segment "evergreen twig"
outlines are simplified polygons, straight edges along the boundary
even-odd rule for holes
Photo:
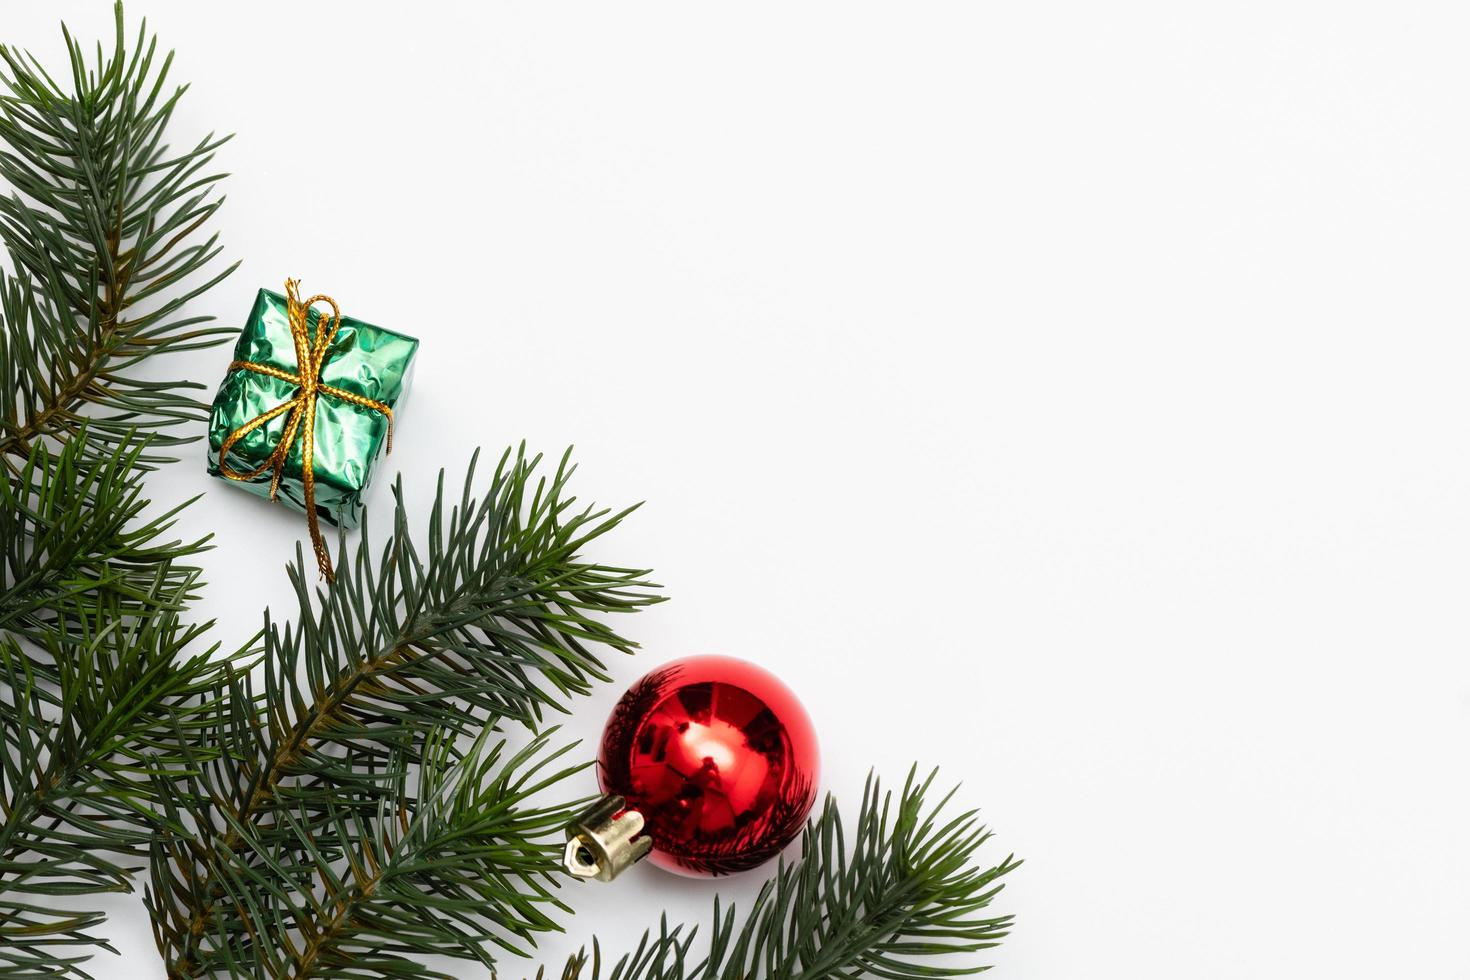
[[[184,654],[205,629],[181,625],[180,612],[198,590],[198,570],[186,563],[207,544],[165,538],[180,507],[147,517],[141,473],[196,435],[176,428],[203,418],[204,406],[187,393],[195,382],[145,379],[140,365],[160,354],[213,345],[230,333],[183,309],[230,271],[209,271],[220,249],[202,230],[221,203],[208,167],[220,140],[208,138],[179,154],[168,149],[163,136],[183,89],[166,87],[169,60],[142,27],[129,54],[118,4],[115,43],[90,57],[63,27],[70,67],[58,83],[29,53],[0,46],[0,235],[10,262],[0,281],[0,720],[0,973],[29,976],[85,976],[81,965],[102,942],[90,933],[101,913],[61,911],[57,901],[100,891],[127,890],[156,824],[154,787],[177,773],[181,758],[209,757],[210,748],[173,741],[197,729],[196,710],[211,714],[210,694],[218,689],[207,655]]]
[[[58,640],[48,651],[56,682],[48,684],[12,637],[0,635],[0,858],[0,973],[8,968],[27,975],[78,975],[89,944],[107,945],[85,932],[103,918],[98,912],[71,913],[50,907],[52,897],[132,890],[129,879],[147,857],[157,808],[150,777],[173,776],[213,750],[188,734],[199,713],[219,709],[209,698],[222,663],[212,661],[213,651],[187,652],[208,626],[185,626],[174,611],[181,589],[162,573],[144,598],[155,612],[142,617],[125,613],[114,596],[62,600],[55,606]]]
[[[634,611],[658,600],[643,570],[607,566],[579,558],[580,552],[620,523],[627,513],[578,507],[565,488],[573,470],[565,456],[551,476],[537,476],[540,457],[527,457],[523,450],[504,454],[484,497],[476,500],[473,460],[457,503],[446,502],[442,473],[422,554],[414,544],[400,486],[396,487],[395,529],[379,553],[364,533],[351,559],[343,546],[336,582],[312,592],[300,550],[291,571],[300,609],[294,627],[266,621],[264,689],[257,693],[248,678],[233,678],[229,707],[217,720],[215,761],[201,767],[186,796],[210,804],[180,815],[194,827],[189,838],[158,842],[149,897],[158,943],[172,977],[260,969],[291,932],[312,936],[320,928],[294,904],[282,879],[293,866],[327,867],[341,854],[371,852],[373,843],[361,838],[385,795],[396,800],[402,767],[423,762],[433,732],[460,737],[509,720],[535,728],[546,711],[566,711],[568,696],[589,691],[592,680],[605,678],[599,650],[631,652],[635,645],[602,621],[604,615]],[[261,934],[263,895],[287,921],[268,943]],[[507,890],[485,909],[491,917],[516,915],[518,894]],[[241,867],[276,884],[249,886]],[[443,952],[442,945],[424,939],[418,952]],[[548,929],[549,919],[521,916]]]
[[[239,917],[238,928],[255,939],[250,945],[225,944],[214,957],[213,968],[236,976],[307,977],[454,977],[423,964],[425,954],[447,954],[492,965],[491,947],[523,953],[536,933],[558,928],[549,911],[567,911],[552,893],[561,878],[552,842],[575,812],[574,805],[541,807],[532,798],[585,767],[550,768],[568,749],[548,751],[549,731],[512,755],[501,740],[487,752],[489,729],[457,763],[452,737],[436,732],[427,739],[415,795],[402,759],[365,758],[358,768],[385,777],[371,804],[330,792],[281,811],[270,831],[244,827],[241,838],[248,846],[227,853],[216,882]],[[162,849],[179,851],[185,840],[161,840]]]
[[[186,542],[165,537],[185,504],[151,516],[138,462],[145,450],[141,441],[124,441],[107,451],[90,444],[86,427],[54,453],[44,442],[36,444],[16,472],[0,477],[0,627],[44,649],[62,634],[56,610],[66,602],[106,600],[119,615],[149,615],[164,601],[175,612],[197,593],[198,568],[183,563],[207,547],[208,537]],[[34,666],[47,678],[56,679],[48,657],[40,657]],[[163,589],[153,587],[159,575],[164,576]]]
[[[161,56],[143,23],[130,52],[126,47],[121,3],[117,3],[115,43],[108,54],[99,43],[93,57],[63,28],[70,62],[65,85],[53,79],[29,53],[0,45],[0,136],[7,148],[0,156],[0,178],[12,193],[0,197],[0,235],[13,265],[12,275],[0,277],[0,459],[26,458],[38,440],[66,440],[88,424],[92,451],[104,453],[141,430],[151,433],[150,451],[133,462],[144,467],[173,457],[156,451],[198,439],[198,431],[175,434],[180,425],[203,419],[206,406],[187,392],[204,387],[188,380],[146,380],[134,370],[159,354],[215,345],[234,331],[209,325],[213,317],[186,314],[184,307],[235,269],[209,270],[220,251],[215,234],[200,235],[223,201],[215,187],[224,175],[207,170],[224,138],[207,137],[179,153],[164,143],[165,130],[185,89],[166,86],[173,53]]]
[[[897,800],[871,776],[866,788],[851,852],[847,851],[839,812],[830,798],[804,834],[800,859],[780,866],[742,919],[716,899],[707,952],[695,954],[695,930],[663,921],[656,932],[647,932],[634,950],[605,970],[599,943],[569,958],[560,980],[843,980],[859,976],[905,980],[979,973],[987,967],[934,958],[976,953],[996,946],[1008,932],[1012,917],[983,914],[1004,885],[999,880],[1020,864],[1011,855],[986,870],[976,864],[976,853],[991,836],[973,811],[944,817],[952,792],[936,803],[927,802],[936,774],[920,779],[911,771]]]

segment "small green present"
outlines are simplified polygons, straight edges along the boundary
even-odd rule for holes
[[[321,536],[318,520],[349,529],[358,526],[363,498],[381,449],[391,451],[393,409],[405,392],[407,376],[419,343],[416,339],[342,315],[334,301],[323,295],[300,301],[296,281],[288,279],[286,296],[262,288],[236,346],[234,358],[214,401],[209,427],[208,473],[237,482],[251,492],[281,500],[307,514],[314,550],[323,574],[330,580],[333,574],[329,554]],[[331,306],[330,314],[314,308],[319,302]]]

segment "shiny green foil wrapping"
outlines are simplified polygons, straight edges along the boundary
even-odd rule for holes
[[[355,529],[360,519],[363,497],[386,439],[389,421],[379,412],[321,392],[316,405],[314,449],[315,503],[319,518],[336,526]],[[408,374],[419,340],[344,315],[322,368],[320,381],[383,403],[395,409],[406,391]],[[209,426],[208,473],[220,477],[219,450],[231,432],[295,396],[297,387],[287,381],[239,368],[228,372],[214,400]],[[237,343],[232,360],[255,362],[295,374],[299,371],[288,318],[286,296],[262,288]],[[250,432],[233,446],[226,460],[231,470],[247,472],[263,464],[277,446],[289,420],[289,411]],[[299,431],[284,464],[278,498],[305,513],[302,460],[303,438]],[[251,481],[226,481],[267,497],[272,475],[268,469]],[[319,321],[318,307],[307,314],[313,337]]]

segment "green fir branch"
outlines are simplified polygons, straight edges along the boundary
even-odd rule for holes
[[[0,966],[45,975],[81,974],[89,944],[110,948],[86,931],[100,920],[100,913],[46,913],[48,896],[130,890],[128,879],[146,857],[154,822],[156,773],[177,772],[186,756],[177,742],[178,728],[189,726],[218,666],[188,650],[209,627],[183,625],[180,614],[199,588],[199,569],[182,562],[204,548],[204,542],[183,543],[166,538],[177,509],[151,518],[142,492],[141,441],[91,451],[85,428],[55,453],[39,442],[19,469],[0,478],[0,699]]]
[[[97,447],[88,442],[88,429],[84,425],[73,439],[54,452],[43,443],[35,444],[19,468],[0,479],[0,628],[25,638],[43,650],[65,635],[56,610],[76,601],[105,602],[121,616],[148,616],[163,602],[176,611],[197,594],[198,569],[184,562],[206,549],[209,537],[190,542],[167,538],[182,505],[150,517],[151,501],[144,496],[143,475],[139,462],[146,450],[143,440],[124,440],[111,447]],[[36,667],[54,681],[54,673],[41,658]]]
[[[547,711],[567,711],[569,699],[605,676],[602,651],[631,652],[635,646],[602,620],[659,601],[643,570],[613,567],[582,559],[579,554],[629,514],[578,506],[566,488],[574,469],[565,456],[551,476],[538,475],[541,460],[521,450],[505,452],[482,499],[474,496],[475,466],[472,460],[459,500],[446,499],[442,473],[423,548],[414,545],[399,485],[392,534],[379,552],[364,534],[350,560],[344,545],[335,582],[312,592],[300,551],[291,572],[300,606],[297,622],[284,627],[268,620],[265,631],[265,677],[259,694],[249,678],[233,678],[229,709],[217,720],[215,760],[201,767],[188,796],[211,804],[179,818],[192,821],[192,838],[159,843],[149,899],[159,946],[171,976],[199,976],[270,956],[258,933],[261,912],[228,898],[240,866],[265,875],[294,867],[285,856],[319,865],[298,829],[332,835],[356,825],[337,821],[343,810],[373,811],[402,766],[421,763],[432,732],[461,736],[508,721],[536,727]]]
[[[177,777],[211,748],[179,741],[197,713],[219,710],[206,699],[217,687],[213,675],[235,660],[213,661],[213,651],[188,652],[208,627],[183,625],[175,611],[178,587],[160,574],[149,596],[151,616],[130,615],[119,608],[117,597],[86,597],[57,605],[57,631],[65,644],[48,649],[55,680],[43,677],[12,636],[0,636],[0,872],[0,968],[50,970],[37,975],[80,974],[87,944],[111,948],[85,931],[102,920],[99,912],[65,912],[49,905],[54,897],[132,890],[129,878],[145,863],[156,824],[158,775]]]
[[[212,269],[220,250],[216,235],[202,232],[223,201],[216,189],[224,175],[208,169],[222,140],[210,136],[179,152],[164,142],[165,130],[186,87],[169,88],[167,78],[173,54],[162,55],[143,24],[129,52],[119,2],[113,48],[106,55],[100,43],[92,57],[63,28],[70,68],[58,83],[30,53],[0,45],[0,142],[0,179],[11,191],[0,198],[0,237],[9,252],[13,274],[0,277],[0,459],[25,458],[42,439],[65,441],[89,423],[89,446],[100,452],[130,438],[135,428],[152,434],[151,451],[135,462],[144,467],[173,457],[156,451],[198,439],[197,426],[180,434],[179,427],[202,420],[207,406],[188,393],[204,386],[185,380],[146,380],[135,371],[145,359],[221,343],[233,330],[209,325],[213,317],[186,314],[185,307],[236,268]]]
[[[144,28],[128,52],[118,5],[115,44],[90,56],[64,29],[70,70],[52,77],[29,53],[0,46],[0,234],[11,271],[0,274],[0,673],[0,974],[32,976],[86,976],[81,965],[105,943],[89,933],[103,916],[59,909],[87,893],[130,890],[129,877],[148,857],[161,783],[213,749],[184,742],[218,713],[216,672],[240,666],[188,652],[205,628],[182,625],[181,610],[198,593],[198,569],[188,563],[208,541],[177,541],[167,535],[182,505],[154,516],[142,489],[142,472],[199,433],[178,430],[203,418],[204,406],[187,392],[202,386],[181,380],[146,380],[143,361],[221,342],[229,333],[184,308],[231,270],[212,270],[218,243],[204,229],[221,203],[209,165],[220,141],[210,137],[180,153],[169,150],[164,134],[183,90],[166,84],[169,62]]]
[[[837,980],[860,977],[912,980],[979,973],[987,967],[959,964],[946,958],[996,947],[1010,929],[1012,916],[990,916],[986,911],[1003,886],[999,880],[1019,865],[1012,856],[987,869],[976,864],[977,852],[992,836],[972,811],[944,816],[953,793],[929,804],[935,773],[921,780],[911,771],[897,800],[871,776],[866,787],[852,849],[846,847],[840,815],[831,798],[804,834],[800,859],[781,866],[742,920],[716,900],[707,952],[695,954],[695,930],[663,922],[657,931],[646,933],[636,948],[605,969],[599,944],[568,959],[560,980]]]
[[[568,910],[552,893],[561,880],[555,843],[576,805],[544,807],[534,797],[586,767],[552,768],[568,749],[548,750],[549,731],[512,755],[503,740],[485,752],[485,735],[457,762],[450,735],[430,736],[414,793],[410,793],[406,765],[394,758],[381,772],[389,781],[371,806],[348,804],[332,794],[322,794],[320,807],[281,811],[271,834],[249,836],[250,849],[232,852],[218,881],[252,943],[227,949],[221,958],[232,975],[305,978],[455,977],[423,965],[426,955],[451,955],[492,966],[492,947],[523,954],[537,933],[558,928],[548,912]],[[376,755],[359,763],[372,772],[384,761]]]
[[[4,784],[0,831],[0,974],[43,977],[85,976],[79,965],[93,956],[93,946],[115,952],[112,946],[88,931],[106,919],[100,911],[70,911],[57,906],[56,898],[74,894],[125,891],[128,872],[111,854],[86,852],[71,841],[52,841],[48,835],[67,820],[65,774],[74,770],[73,760],[53,755],[55,741],[71,741],[76,734],[50,718],[51,698],[12,638],[0,636],[0,753],[0,778]],[[72,851],[73,859],[57,855],[58,851]],[[49,816],[53,808],[62,811],[58,817]]]

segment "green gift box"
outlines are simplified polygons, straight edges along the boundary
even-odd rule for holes
[[[286,295],[262,288],[236,345],[233,360],[215,398],[210,419],[208,473],[228,479],[259,495],[275,497],[308,514],[314,545],[320,546],[317,518],[344,528],[356,528],[377,458],[385,446],[391,448],[393,409],[403,397],[419,340],[338,313],[335,302],[323,296],[300,302],[293,282],[288,282]],[[317,305],[330,304],[331,310],[323,313]],[[330,577],[329,561],[322,569]]]

